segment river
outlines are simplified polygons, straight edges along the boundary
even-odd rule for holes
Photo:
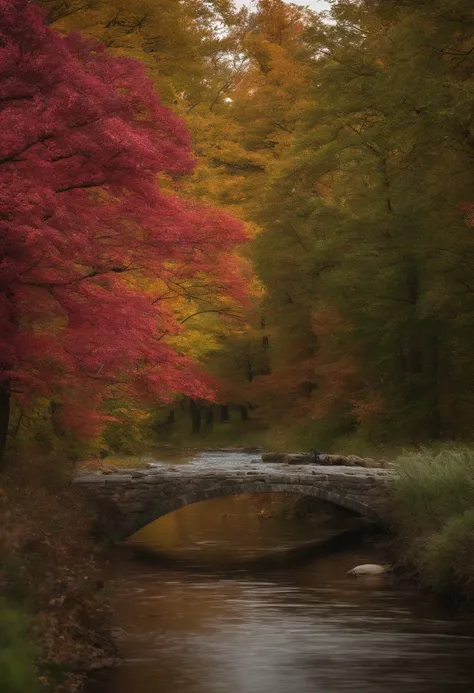
[[[252,562],[255,557],[271,556],[276,549],[288,549],[324,531],[342,518],[331,518],[324,507],[310,519],[287,517],[276,498],[241,497],[215,500],[186,507],[148,526],[111,557],[110,580],[114,588],[115,631],[123,663],[110,677],[106,693],[472,693],[474,689],[474,642],[472,624],[460,615],[455,618],[432,599],[408,585],[397,585],[386,579],[353,579],[345,574],[357,564],[383,560],[370,539],[358,546],[347,546],[336,553],[271,568]],[[136,546],[157,552],[159,561],[145,560],[134,552]],[[188,462],[186,455],[178,461]]]

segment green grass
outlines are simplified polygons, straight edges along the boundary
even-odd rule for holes
[[[423,449],[415,453],[402,454],[396,461],[400,475],[394,486],[394,519],[407,561],[415,567],[423,583],[439,593],[451,591],[461,592],[467,596],[474,596],[474,450],[468,446],[442,448],[435,450]]]

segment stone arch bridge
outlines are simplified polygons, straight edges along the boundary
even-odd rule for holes
[[[380,469],[364,469],[356,467],[332,467],[313,465],[279,468],[275,465],[259,463],[240,469],[227,465],[211,469],[192,464],[182,465],[161,465],[147,469],[124,470],[119,473],[107,474],[82,474],[76,477],[75,483],[82,488],[95,504],[98,511],[98,521],[103,532],[112,539],[121,540],[131,535],[149,523],[187,505],[210,499],[236,495],[262,493],[292,493],[315,498],[335,504],[383,524],[389,520],[388,490],[392,472]]]

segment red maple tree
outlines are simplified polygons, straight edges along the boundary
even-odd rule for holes
[[[140,62],[109,56],[102,44],[75,34],[60,36],[45,25],[42,11],[27,0],[0,0],[0,452],[5,447],[12,394],[26,399],[42,394],[74,408],[74,421],[90,428],[99,418],[100,403],[108,392],[107,386],[120,386],[124,392],[147,394],[157,399],[179,391],[199,398],[210,395],[205,383],[188,359],[167,344],[165,335],[178,332],[179,326],[169,305],[151,290],[158,280],[177,287],[192,279],[238,299],[245,287],[232,254],[245,235],[240,223],[219,211],[162,191],[156,180],[161,173],[173,178],[193,170],[188,132],[181,120],[161,104]]]

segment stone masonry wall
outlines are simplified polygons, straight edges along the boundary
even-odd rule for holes
[[[98,510],[98,521],[103,532],[113,539],[120,540],[129,536],[147,524],[183,506],[208,499],[243,494],[271,492],[294,493],[332,502],[369,518],[383,522],[388,520],[388,490],[393,474],[385,470],[324,467],[317,466],[297,468],[293,467],[284,473],[279,470],[269,470],[266,464],[255,470],[229,468],[204,470],[184,465],[135,470],[125,470],[119,474],[79,475],[75,481],[91,498]]]

